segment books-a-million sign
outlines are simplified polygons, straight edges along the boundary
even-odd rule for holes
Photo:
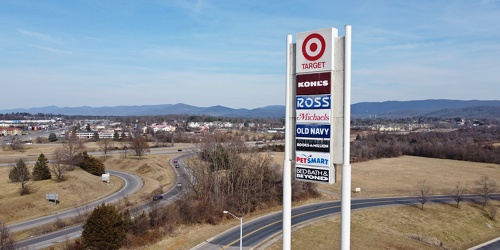
[[[298,33],[296,39],[295,70],[295,94],[296,107],[295,114],[296,119],[295,134],[295,145],[296,165],[295,178],[298,180],[325,183],[335,183],[335,164],[341,163],[342,157],[343,117],[343,64],[337,62],[342,62],[342,47],[341,38],[338,38],[338,31],[334,28]]]

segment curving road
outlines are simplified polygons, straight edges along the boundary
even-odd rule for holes
[[[243,224],[243,248],[248,249],[252,249],[259,246],[269,239],[275,236],[281,237],[282,229],[282,212],[278,212],[262,217],[258,218]],[[292,224],[293,226],[322,217],[332,215],[340,212],[341,201],[334,201],[301,206],[292,209]],[[212,250],[229,249],[239,249],[240,227],[238,226],[220,234],[193,248],[194,249]],[[362,199],[352,200],[351,207],[352,210],[375,207],[401,205],[413,205],[418,203],[415,197],[395,197],[393,198],[384,198]],[[428,202],[443,203],[455,202],[451,196],[435,196]],[[471,195],[466,198],[473,201],[479,196]],[[494,198],[499,199],[500,195],[495,195]]]
[[[143,185],[142,180],[137,176],[128,174],[123,172],[111,170],[107,170],[110,174],[115,175],[121,178],[125,181],[125,185],[117,192],[109,196],[104,198],[84,205],[78,208],[71,209],[60,212],[42,217],[10,225],[6,227],[12,232],[15,232],[25,230],[30,228],[35,227],[54,222],[58,219],[63,219],[73,217],[84,210],[88,211],[92,210],[100,204],[105,203],[111,203],[117,201],[124,196],[132,194],[138,191]]]
[[[80,237],[83,229],[81,225],[77,225],[54,232],[30,238],[16,243],[16,249],[22,248],[29,249],[39,249],[48,247],[52,245],[60,243],[70,239],[74,239]],[[142,180],[136,176],[117,171],[110,171],[111,174],[116,175],[125,180],[126,184],[120,191],[104,199],[99,200],[85,206],[85,209],[92,209],[104,202],[109,203],[117,201],[124,195],[126,195],[134,193],[142,187]],[[9,226],[9,229],[13,231],[18,227],[17,231],[29,228],[35,226],[33,223],[38,223],[37,225],[53,222],[56,218],[63,218],[75,216],[77,209],[73,209],[54,215],[48,216],[25,222],[16,224]],[[132,215],[147,210],[155,203],[167,204],[180,197],[185,189],[184,187],[178,187],[174,186],[164,194],[164,200],[160,201],[152,201],[142,204],[131,209]],[[189,171],[184,167],[174,169],[178,176],[176,181],[182,183],[187,182],[182,178],[189,175]],[[175,157],[182,165],[182,158],[185,156]],[[138,181],[141,185],[136,185]],[[64,217],[60,216],[64,213]],[[37,222],[37,220],[41,220],[41,222]]]

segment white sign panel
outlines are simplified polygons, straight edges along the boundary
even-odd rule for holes
[[[329,71],[333,70],[333,56],[334,58],[333,38],[338,36],[338,30],[334,28],[327,28],[327,29],[298,33],[297,34],[296,42],[297,46],[296,61],[296,74],[323,71]]]
[[[331,172],[329,168],[324,168],[312,167],[301,165],[297,165],[295,171],[295,178],[299,180],[323,183],[332,183],[333,181],[331,174]]]
[[[302,164],[311,166],[330,167],[330,154],[328,153],[308,152],[306,151],[296,151],[296,164]]]
[[[297,109],[296,112],[296,122],[299,123],[329,123],[331,114],[330,109],[317,109],[313,110],[305,109]]]

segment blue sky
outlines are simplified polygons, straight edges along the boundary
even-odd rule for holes
[[[339,29],[339,35],[344,36],[344,25],[352,25],[352,103],[397,100],[449,99],[466,100],[500,100],[500,1],[465,0],[375,1],[366,0],[343,1],[321,0],[312,1],[212,0],[125,0],[121,1],[79,0],[0,0],[0,84],[1,88],[0,109],[40,107],[54,105],[61,107],[168,104],[183,103],[202,107],[221,105],[233,108],[255,108],[270,105],[284,105],[285,93],[285,41],[288,34],[295,36],[299,32],[332,27]]]

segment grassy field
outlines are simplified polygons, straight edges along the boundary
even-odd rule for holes
[[[426,181],[432,189],[434,194],[445,194],[455,187],[458,181],[472,189],[474,182],[482,176],[487,176],[500,184],[500,165],[494,164],[479,163],[451,160],[437,159],[407,156],[395,158],[387,158],[352,164],[352,186],[353,192],[356,187],[361,188],[361,192],[352,194],[352,198],[361,197],[406,196],[414,194],[416,190],[415,187],[419,181]],[[318,185],[323,189],[340,194],[342,168],[340,165],[337,172],[337,178],[338,184],[328,185]]]
[[[29,182],[35,191],[31,194],[23,196],[18,195],[19,184],[10,182],[8,178],[9,167],[0,167],[0,211],[0,219],[8,224],[57,212],[75,207],[106,196],[120,189],[123,184],[122,179],[112,176],[110,184],[102,182],[101,177],[91,175],[79,169],[67,173],[68,180],[60,183],[52,180]],[[147,155],[141,158],[129,156],[125,159],[123,155],[117,154],[103,159],[106,169],[118,170],[141,176],[145,186],[139,191],[127,197],[127,203],[133,205],[151,199],[153,193],[165,191],[174,184],[175,178],[174,172],[168,161],[176,155],[168,154]],[[50,144],[43,146],[33,144],[26,148],[24,152],[20,152],[9,150],[0,152],[0,159],[10,157],[14,161],[20,158],[35,161],[40,153],[45,153],[50,160],[50,155],[58,145]],[[45,200],[45,193],[58,193],[61,201],[57,206]],[[98,145],[94,143],[87,143],[86,148],[89,152],[98,150]],[[31,169],[34,164],[27,164]]]
[[[500,236],[500,219],[493,221],[488,218],[483,210],[475,204],[465,203],[459,209],[448,204],[430,204],[423,210],[413,206],[400,206],[368,209],[353,211],[351,217],[351,249],[402,249],[409,250],[432,249],[466,249]],[[338,214],[300,228],[292,232],[292,249],[310,249],[312,245],[314,249],[340,249],[340,218]],[[280,239],[266,249],[275,250],[282,248],[282,243]],[[500,208],[500,202],[496,200],[493,204]]]
[[[440,246],[441,242],[450,249],[464,249],[500,236],[500,218],[492,222],[480,207],[474,204],[465,204],[459,209],[447,204],[427,204],[425,210],[412,206],[403,206],[387,207],[354,211],[352,215],[351,243],[352,249],[445,249]],[[458,180],[472,187],[475,180],[482,176],[486,175],[500,183],[500,165],[405,156],[397,158],[382,159],[352,164],[352,179],[353,187],[361,187],[361,193],[353,193],[353,198],[360,197],[406,196],[415,192],[415,186],[418,180],[426,180],[437,194],[445,193],[456,184]],[[310,249],[313,245],[315,249],[339,249],[340,219],[336,214],[292,232],[292,249]],[[179,228],[178,233],[152,246],[146,246],[142,249],[154,250],[161,249],[189,249],[232,226],[238,226],[238,221],[234,220],[220,226],[202,225]],[[339,170],[338,183],[331,185],[320,185],[321,189],[329,191],[319,200],[328,200],[337,199],[338,195],[331,195],[331,192],[340,193],[341,177]],[[283,153],[274,153],[275,161],[282,166]],[[269,245],[269,249],[281,249],[281,240]],[[253,214],[245,216],[246,222],[257,215]],[[494,204],[500,209],[500,202],[496,201]],[[260,214],[265,214],[269,211],[260,211]]]
[[[500,218],[493,222],[487,218],[485,211],[473,204],[466,204],[460,209],[444,204],[428,204],[423,211],[415,207],[409,206],[387,207],[354,211],[352,215],[352,249],[443,249],[441,243],[449,249],[463,249],[491,239],[500,236]],[[417,182],[424,180],[432,187],[434,194],[446,194],[458,181],[472,187],[475,180],[485,175],[500,184],[500,165],[405,156],[352,164],[352,188],[361,187],[361,192],[352,194],[353,198],[392,196],[406,196],[414,194]],[[80,170],[67,173],[70,180],[60,183],[50,180],[33,183],[35,193],[22,197],[17,194],[18,184],[8,182],[8,167],[1,167],[0,172],[0,212],[0,219],[10,223],[59,211],[103,197],[119,189],[122,184],[119,178],[113,177],[110,185],[102,183],[100,177],[92,176]],[[142,158],[138,158],[116,154],[103,161],[107,169],[113,169],[140,175],[144,182],[144,187],[137,193],[127,197],[128,203],[135,204],[151,199],[152,194],[166,190],[175,183],[175,175],[169,163],[174,154],[148,155]],[[314,249],[337,249],[339,245],[339,216],[331,216],[294,231],[291,246],[295,249],[307,249],[315,245]],[[228,220],[218,226],[206,225],[185,226],[180,228],[171,236],[152,246],[144,246],[143,249],[189,249],[218,233],[239,224],[237,220]],[[24,152],[20,152],[8,150],[0,151],[0,162],[11,162],[21,158],[34,161],[40,153],[50,155],[58,145],[54,144],[38,145],[34,144],[26,147]],[[319,185],[320,190],[326,191],[318,201],[338,199],[340,192],[341,170],[339,166],[337,173],[337,183],[332,185]],[[45,201],[45,192],[58,193],[63,197],[61,204],[57,205]],[[246,221],[258,216],[281,209],[277,208],[244,216]],[[283,153],[272,153],[278,165],[283,165]],[[89,152],[98,150],[99,146],[94,143],[89,143],[85,145]],[[272,249],[281,249],[281,242],[277,241],[268,248]],[[496,201],[495,205],[500,209],[500,202]]]

